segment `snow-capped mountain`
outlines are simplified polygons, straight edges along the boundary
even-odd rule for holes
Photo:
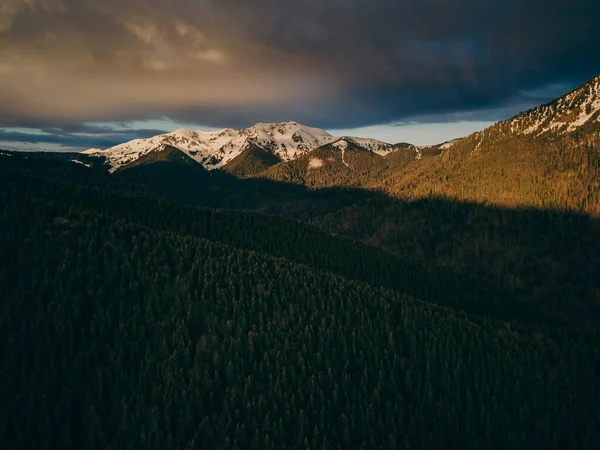
[[[332,135],[323,130],[302,125],[295,122],[283,122],[281,123],[259,123],[243,130],[225,129],[211,132],[182,129],[145,139],[138,139],[103,150],[95,149],[85,150],[85,154],[104,156],[111,166],[111,172],[124,167],[152,151],[158,151],[168,145],[180,150],[209,170],[221,168],[239,155],[250,146],[262,148],[283,161],[293,160],[317,148],[341,139]],[[384,155],[396,149],[393,145],[372,139],[350,138],[358,145],[377,154]]]
[[[522,113],[507,121],[500,123],[502,129],[508,131],[512,134],[517,133],[539,137],[550,133],[559,135],[563,135],[574,131],[586,125],[600,125],[600,75],[571,92],[547,104]]]

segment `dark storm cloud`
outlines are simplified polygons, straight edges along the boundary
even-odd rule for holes
[[[153,129],[141,129],[137,128],[134,130],[115,129],[115,127],[81,123],[70,123],[57,126],[44,126],[40,127],[40,131],[47,133],[64,136],[72,136],[75,134],[82,134],[90,136],[102,136],[104,137],[112,135],[117,136],[127,136],[133,133],[137,136],[144,137],[150,137],[165,132],[165,130]]]
[[[0,142],[15,144],[26,144],[21,146],[28,149],[27,144],[55,144],[65,148],[81,150],[88,148],[107,148],[128,141],[139,138],[145,138],[164,133],[164,130],[146,129],[137,129],[126,132],[121,131],[117,132],[107,128],[105,132],[87,133],[84,135],[69,132],[62,128],[51,127],[39,130],[23,131],[4,130],[0,129]],[[74,126],[75,129],[89,129],[89,126]]]
[[[600,72],[600,2],[589,0],[520,0],[486,1],[476,0],[147,0],[4,0],[0,8],[0,125],[22,126],[26,123],[64,127],[80,122],[140,119],[162,116],[215,126],[243,126],[259,121],[295,120],[323,127],[349,127],[402,120],[414,116],[448,115],[484,110],[505,104],[523,91],[535,91],[557,83],[576,84]]]

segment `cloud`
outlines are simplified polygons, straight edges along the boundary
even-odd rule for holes
[[[0,33],[7,32],[11,30],[15,17],[25,11],[28,11],[33,13],[41,11],[46,12],[63,13],[68,9],[68,5],[62,0],[3,0],[2,4],[0,4]]]
[[[0,129],[0,142],[4,143],[12,148],[23,149],[39,148],[43,143],[55,148],[73,151],[77,151],[89,148],[108,148],[115,145],[138,138],[145,138],[164,133],[164,130],[156,129],[115,129],[111,127],[74,123],[67,126],[51,126],[39,128]]]
[[[600,4],[594,0],[488,0],[286,0],[144,0],[28,0],[3,0],[0,5],[0,126],[63,124],[84,122],[141,119],[163,116],[213,126],[246,126],[258,121],[295,120],[323,127],[349,127],[406,120],[414,116],[449,115],[471,112],[475,120],[484,111],[503,107],[521,94],[544,97],[546,87],[573,85],[600,72],[600,26]]]
[[[158,47],[164,43],[164,39],[160,30],[157,25],[151,22],[147,21],[136,22],[130,21],[124,21],[123,24],[124,28],[143,43],[151,46]]]

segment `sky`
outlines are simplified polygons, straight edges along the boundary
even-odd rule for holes
[[[333,134],[376,138],[394,143],[434,144],[465,135],[559,96],[600,73],[600,2],[594,0],[126,0],[0,0],[0,149],[77,151],[88,148],[106,148],[131,139],[146,137],[184,127],[193,129],[244,128],[259,122],[294,121],[327,130]]]

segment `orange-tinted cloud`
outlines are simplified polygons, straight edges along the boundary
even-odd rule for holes
[[[562,80],[579,80],[600,70],[600,52],[596,44],[600,36],[600,5],[592,0],[570,2],[547,0],[542,8],[538,1],[509,0],[484,2],[472,0],[184,0],[0,0],[0,126],[10,124],[132,119],[167,115],[210,125],[235,126],[260,121],[293,119],[319,126],[352,126],[389,121],[410,115],[457,111],[502,103],[520,90]]]

